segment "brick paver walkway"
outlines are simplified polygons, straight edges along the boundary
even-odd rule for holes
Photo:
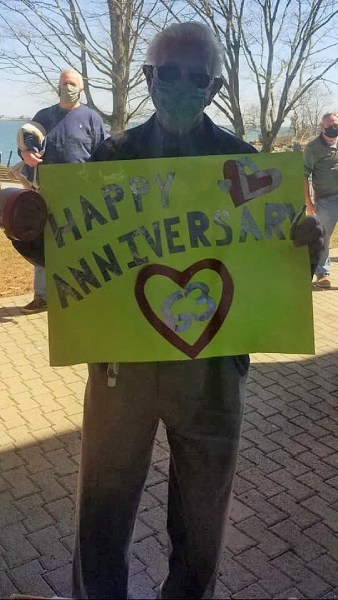
[[[338,333],[338,250],[332,253],[335,290],[313,292],[317,357],[257,354],[253,357],[241,446],[226,546],[221,563],[216,598],[338,598],[338,455],[337,451]],[[15,592],[69,596],[75,488],[78,463],[83,390],[86,377],[86,366],[51,368],[48,364],[46,315],[22,316],[18,307],[28,301],[26,297],[0,299],[0,597],[5,598]],[[136,526],[130,577],[130,593],[133,598],[154,598],[156,587],[166,573],[166,536],[165,532],[168,454],[164,430],[159,428],[153,459]]]

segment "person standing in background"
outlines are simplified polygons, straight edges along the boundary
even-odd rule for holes
[[[34,138],[34,126],[30,134],[25,134],[25,124],[21,129],[22,137],[25,149],[20,149],[20,154],[25,164],[34,169],[40,164],[78,163],[87,162],[95,149],[106,137],[102,119],[95,111],[80,103],[80,96],[83,89],[83,80],[81,75],[73,69],[66,69],[61,72],[58,85],[59,103],[41,110],[34,116],[31,125],[40,126],[45,133],[45,141],[41,145],[41,140]],[[34,270],[34,299],[20,310],[25,314],[31,314],[43,311],[47,309],[45,268],[35,265]]]
[[[330,239],[338,220],[338,152],[337,144],[338,138],[338,115],[334,112],[330,112],[323,115],[321,123],[321,134],[306,145],[304,151],[305,195],[307,211],[309,215],[316,215],[324,228],[324,248],[322,252],[315,272],[317,285],[327,289],[331,287],[330,277],[330,266],[329,249]],[[309,177],[311,177],[314,194],[314,204],[311,199]]]

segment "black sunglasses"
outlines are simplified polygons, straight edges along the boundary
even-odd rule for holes
[[[158,79],[166,83],[173,83],[181,79],[182,73],[181,68],[177,64],[173,64],[169,63],[158,67],[153,67],[156,71]],[[188,69],[188,81],[192,84],[197,88],[202,89],[207,89],[213,79],[206,72]]]

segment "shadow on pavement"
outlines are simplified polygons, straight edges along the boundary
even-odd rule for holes
[[[336,430],[337,426],[338,357],[336,352],[295,361],[286,356],[283,362],[254,362],[251,368],[239,458],[226,545],[220,565],[216,598],[247,598],[332,597],[338,580],[336,533],[338,529],[338,471]],[[7,429],[7,434],[13,441],[13,447],[0,453],[0,598],[7,598],[14,592],[70,597],[71,558],[74,523],[75,495],[80,446],[80,433],[77,429],[47,438],[40,437],[33,426],[31,434],[37,443],[21,446],[17,443],[15,430]],[[165,575],[167,566],[166,512],[167,474],[169,454],[164,426],[159,426],[151,467],[143,495],[135,531],[130,576],[130,593],[132,598],[154,598],[156,588]],[[43,413],[48,420],[48,399]]]
[[[312,291],[315,292],[330,292],[338,290],[338,286],[332,286],[332,284],[330,288],[324,288],[314,283],[312,285]]]
[[[25,316],[21,311],[20,307],[0,307],[0,322],[5,322],[12,321],[16,322],[16,319],[12,319],[14,318],[12,317]]]

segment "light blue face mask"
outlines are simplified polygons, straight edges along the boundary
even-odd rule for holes
[[[207,103],[208,89],[200,89],[193,85],[187,82],[179,80],[172,83],[163,82],[154,76],[151,89],[151,97],[161,119],[170,125],[173,129],[180,130],[188,130],[202,113]]]

